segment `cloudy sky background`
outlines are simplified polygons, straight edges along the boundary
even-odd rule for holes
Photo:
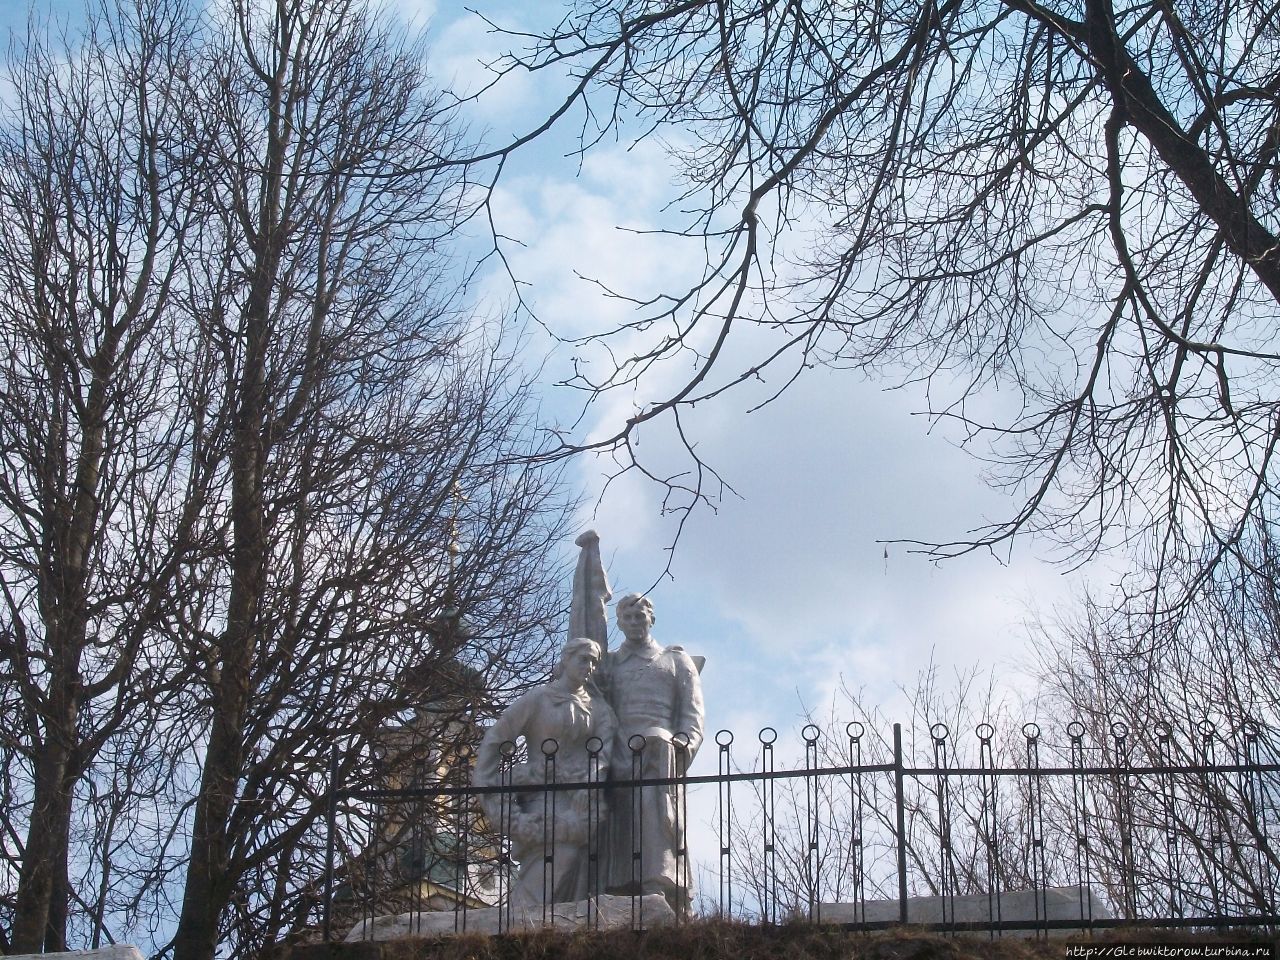
[[[817,369],[806,374],[774,404],[747,415],[764,391],[732,393],[689,418],[699,453],[737,492],[692,514],[670,563],[670,574],[649,591],[657,607],[656,637],[707,657],[704,681],[709,726],[753,738],[758,727],[773,724],[793,743],[805,707],[827,716],[842,686],[857,690],[890,719],[908,719],[902,694],[932,660],[945,680],[976,667],[992,671],[1009,690],[1028,688],[1017,667],[1029,658],[1024,622],[1035,612],[1049,613],[1081,589],[1085,575],[1050,563],[1052,545],[1026,538],[1000,559],[980,552],[937,565],[883,540],[949,540],[1014,513],[1019,501],[988,486],[981,461],[959,447],[960,435],[919,415],[927,404],[922,390],[867,380],[857,373]],[[580,277],[592,277],[615,289],[647,296],[694,279],[700,263],[668,239],[629,232],[654,226],[676,190],[673,171],[658,143],[605,142],[580,160],[571,156],[575,130],[570,122],[514,157],[492,203],[499,231],[525,244],[504,246],[528,306],[559,337],[577,337],[629,319],[629,307]],[[571,464],[567,476],[586,492],[580,526],[597,528],[615,596],[652,586],[666,568],[678,518],[660,515],[662,490],[636,476],[624,477],[600,497],[609,464],[583,457]],[[391,0],[390,8],[413,26],[428,28],[432,71],[440,83],[465,94],[491,79],[483,67],[511,45],[457,0]],[[466,110],[473,136],[495,145],[536,125],[556,102],[554,83],[512,74]],[[550,384],[567,375],[576,352],[531,324],[525,354],[545,361],[545,414],[570,423],[580,412],[581,395]],[[636,407],[662,397],[679,371],[670,370],[590,407],[577,429],[578,440],[610,433]],[[560,3],[474,0],[468,5],[510,29],[533,29],[555,19]],[[497,316],[512,305],[511,282],[496,270],[476,290],[482,309]],[[43,0],[34,11],[74,25],[83,6],[76,0]],[[643,446],[659,463],[674,445],[668,432],[648,430]],[[0,9],[0,29],[22,33],[28,14],[17,3]],[[991,395],[981,400],[994,415],[1014,398]],[[694,772],[715,767],[707,750]],[[571,564],[575,548],[566,541],[564,559]]]
[[[973,554],[937,565],[884,541],[910,539],[947,541],[1015,513],[1019,501],[988,486],[982,461],[958,447],[962,436],[919,415],[927,403],[922,389],[868,381],[859,373],[818,369],[807,373],[774,404],[748,415],[767,389],[728,394],[690,418],[699,453],[737,491],[689,520],[665,578],[649,592],[657,607],[656,637],[708,657],[704,680],[709,725],[752,737],[763,724],[794,732],[806,707],[826,716],[843,685],[892,718],[908,719],[902,694],[932,659],[945,681],[973,668],[992,671],[1011,689],[1028,689],[1017,668],[1030,658],[1024,623],[1034,612],[1049,613],[1080,590],[1086,576],[1050,562],[1053,545],[1031,539],[1017,542],[1010,555]],[[593,278],[614,289],[646,297],[694,280],[698,263],[669,239],[632,233],[660,223],[660,210],[676,195],[675,172],[656,142],[607,141],[580,160],[571,156],[576,129],[569,119],[562,130],[515,157],[493,202],[499,229],[526,245],[505,247],[539,321],[564,338],[604,329],[630,319],[629,307],[580,277]],[[663,573],[678,518],[661,516],[662,490],[634,475],[616,483],[597,501],[609,465],[585,458],[573,463],[572,474],[588,493],[581,525],[597,528],[615,595],[649,588]],[[478,89],[491,78],[482,67],[511,45],[460,3],[399,1],[397,9],[415,23],[430,23],[433,69],[441,83],[462,93]],[[536,125],[556,102],[552,83],[513,74],[484,95],[469,113],[474,130],[495,145]],[[677,381],[670,370],[589,407],[576,438],[602,437]],[[509,30],[529,29],[548,22],[559,4],[483,3],[470,5]],[[566,375],[574,351],[545,337],[536,342],[548,348],[547,381]],[[547,386],[546,408],[565,418],[577,415],[580,395]],[[673,439],[659,430],[643,435],[643,448],[662,463]],[[491,306],[510,301],[510,285],[495,276],[485,292]],[[1015,398],[993,394],[979,401],[994,416]],[[708,751],[697,766],[715,768]]]
[[[1115,564],[1074,572],[1052,563],[1052,544],[1023,538],[1004,556],[975,553],[937,565],[888,540],[952,541],[981,525],[1013,516],[1020,502],[988,485],[981,460],[959,447],[961,434],[918,414],[928,406],[923,391],[838,370],[809,371],[772,404],[748,415],[771,387],[732,393],[687,418],[700,454],[736,491],[690,517],[664,576],[679,517],[661,515],[662,489],[629,474],[602,492],[610,465],[588,457],[570,463],[566,477],[585,492],[580,526],[597,528],[615,596],[648,588],[657,609],[656,638],[708,658],[703,677],[709,731],[734,730],[738,762],[750,767],[759,728],[772,724],[780,733],[779,766],[798,764],[805,709],[822,719],[851,717],[842,691],[852,690],[888,721],[911,722],[906,695],[931,662],[944,689],[973,669],[993,677],[999,698],[1030,691],[1027,619],[1069,603],[1087,581],[1103,586],[1114,577]],[[674,171],[658,143],[605,142],[581,160],[572,156],[575,129],[569,122],[512,158],[492,205],[498,231],[523,243],[504,246],[526,302],[549,331],[569,339],[631,319],[627,304],[606,297],[586,276],[619,290],[647,296],[696,280],[700,259],[664,238],[634,233],[662,222],[660,212],[675,194]],[[490,80],[483,66],[510,46],[459,0],[389,0],[389,9],[428,33],[432,71],[440,83],[465,94]],[[513,74],[466,110],[473,137],[499,144],[536,126],[556,102],[554,84]],[[569,374],[574,356],[589,358],[530,324],[524,355],[544,363],[544,414],[570,424],[581,412],[581,394],[551,385]],[[682,371],[668,370],[589,408],[577,428],[576,440],[608,435],[635,409],[664,396]],[[553,21],[559,0],[470,0],[470,5],[509,29],[530,29]],[[476,286],[478,307],[493,317],[511,309],[511,281],[495,269]],[[39,0],[34,15],[77,25],[81,0]],[[669,463],[674,444],[665,427],[643,433],[643,448],[654,463]],[[22,34],[28,17],[19,4],[0,4],[0,30]],[[691,822],[713,823],[714,795],[706,791],[691,797]],[[713,833],[696,829],[691,835],[696,860],[714,863]],[[980,398],[978,410],[997,418],[1016,398],[994,394]],[[698,756],[692,774],[716,772],[714,745]],[[568,539],[561,559],[570,570],[576,550]]]

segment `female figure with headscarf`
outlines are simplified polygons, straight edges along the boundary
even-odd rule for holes
[[[509,896],[512,907],[579,901],[593,894],[588,847],[599,849],[604,795],[600,790],[579,789],[552,791],[541,788],[551,780],[559,784],[603,780],[607,774],[617,723],[609,704],[587,683],[601,659],[601,646],[593,640],[579,637],[568,640],[551,681],[526,693],[510,705],[486,733],[478,749],[473,783],[478,786],[495,786],[503,784],[502,764],[520,738],[525,740],[527,759],[512,766],[508,792],[481,795],[482,806],[492,825],[509,835],[512,857],[521,864]]]

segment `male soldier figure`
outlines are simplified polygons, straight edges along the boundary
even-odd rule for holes
[[[686,770],[703,739],[704,710],[698,668],[680,646],[660,647],[649,634],[654,618],[652,602],[640,594],[628,594],[617,603],[617,623],[626,640],[616,649],[605,653],[595,679],[617,716],[617,737],[613,755],[614,779],[672,777]],[[692,885],[687,850],[683,854],[678,790],[672,785],[619,789],[610,806],[607,892],[617,894],[663,894],[677,915],[686,915],[692,903]]]

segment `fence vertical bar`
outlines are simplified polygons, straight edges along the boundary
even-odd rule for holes
[[[499,772],[499,782],[502,789],[499,795],[499,898],[498,931],[504,933],[510,930],[513,917],[512,897],[513,889],[513,862],[511,837],[513,832],[516,797],[514,790],[514,773],[516,744],[509,740],[501,744],[499,750],[501,757]]]
[[[1181,877],[1179,844],[1176,829],[1176,812],[1175,807],[1176,785],[1172,777],[1173,759],[1173,730],[1170,724],[1162,720],[1153,725],[1157,741],[1157,764],[1161,769],[1157,776],[1161,799],[1161,808],[1168,875],[1168,890],[1167,907],[1171,917],[1180,917],[1183,913],[1179,895],[1179,881]]]
[[[678,888],[688,891],[692,891],[692,867],[689,856],[687,829],[688,814],[687,805],[687,779],[690,757],[689,747],[691,742],[688,732],[678,731],[671,738],[673,774],[676,779],[674,805],[677,821],[675,825],[676,845],[676,864],[675,875]],[[690,919],[691,905],[686,898],[682,897],[677,919],[683,923]]]
[[[1259,872],[1259,888],[1266,899],[1262,912],[1273,916],[1277,909],[1276,899],[1275,874],[1271,868],[1272,858],[1265,801],[1268,792],[1260,766],[1261,762],[1258,752],[1259,740],[1262,729],[1260,723],[1248,717],[1242,727],[1245,765],[1250,769],[1245,775],[1247,779],[1246,804],[1250,819],[1250,825],[1256,841]]]
[[[1226,880],[1224,864],[1223,836],[1223,826],[1220,821],[1220,804],[1214,796],[1217,778],[1212,772],[1206,772],[1203,786],[1206,797],[1207,816],[1210,830],[1209,843],[1211,852],[1209,869],[1210,885],[1213,898],[1214,916],[1221,918],[1226,914]],[[1210,769],[1216,766],[1216,754],[1214,742],[1216,729],[1213,723],[1207,719],[1203,719],[1196,724],[1200,737],[1200,763]]]
[[[763,891],[766,902],[762,904],[762,923],[777,924],[778,891],[775,810],[775,781],[772,776],[775,770],[774,745],[778,733],[773,727],[766,727],[759,731],[758,738],[761,745],[761,773],[765,775],[761,793],[764,861],[764,878]]]
[[[469,792],[474,764],[474,751],[470,744],[463,743],[458,752],[459,786],[466,787],[468,792],[461,793],[457,799],[460,824],[457,833],[459,847],[456,853],[461,864],[461,879],[460,890],[462,909],[462,932],[467,932],[469,903],[471,895],[473,858],[471,847],[471,816],[476,796]]]
[[[461,794],[449,793],[436,797],[434,814],[440,823],[434,842],[433,861],[437,855],[447,864],[452,863],[454,890],[452,909],[454,933],[465,931],[466,920],[465,909],[465,882],[466,860],[465,855],[460,855],[461,829],[461,811],[465,802]],[[448,773],[441,783],[448,789],[457,789],[463,786],[464,776],[461,769],[462,751],[460,746],[453,755],[445,754],[446,758],[451,761]]]
[[[587,795],[587,867],[588,927],[599,930],[599,898],[602,892],[600,865],[601,828],[603,817],[603,774],[601,756],[604,745],[602,738],[593,735],[587,739],[585,746],[588,754],[587,763],[587,781],[589,785]]]
[[[805,778],[807,826],[806,879],[808,906],[808,915],[810,922],[821,922],[820,869],[820,796],[817,770],[819,765],[817,744],[822,731],[811,722],[802,729],[802,737],[805,742],[805,761],[807,774]]]
[[[1137,909],[1136,868],[1133,844],[1134,816],[1132,802],[1132,789],[1128,740],[1129,728],[1123,721],[1114,721],[1110,726],[1111,735],[1114,741],[1115,761],[1119,769],[1118,798],[1118,814],[1121,845],[1121,866],[1123,890],[1123,904],[1126,919],[1137,919]]]
[[[955,873],[950,814],[950,785],[948,771],[950,767],[948,745],[949,729],[945,723],[938,722],[931,725],[929,730],[933,745],[933,764],[938,811],[940,903],[942,923],[954,934],[955,916]]]
[[[373,814],[370,825],[369,854],[365,880],[368,913],[366,930],[369,939],[374,940],[374,921],[377,915],[377,875],[379,855],[379,846],[382,840],[384,827],[383,818],[384,810],[383,801],[375,799]],[[385,782],[380,762],[375,757],[374,766],[380,782]],[[364,915],[362,909],[362,920]]]
[[[719,869],[718,908],[722,917],[732,911],[732,810],[731,781],[727,779],[731,772],[731,761],[730,748],[734,738],[731,731],[722,729],[716,733],[715,740],[718,746],[718,808]]]
[[[1077,719],[1068,724],[1067,731],[1070,742],[1070,759],[1072,794],[1072,812],[1076,836],[1075,851],[1076,875],[1080,901],[1080,918],[1087,921],[1088,929],[1092,931],[1093,925],[1090,847],[1088,832],[1086,781],[1084,761],[1084,724]]]
[[[332,935],[332,926],[331,909],[333,894],[335,867],[335,844],[337,801],[338,751],[336,744],[331,750],[328,768],[328,790],[326,802],[326,843],[324,893],[322,912],[323,942],[330,942]]]
[[[542,886],[542,924],[546,927],[549,910],[554,921],[555,868],[554,853],[556,844],[557,792],[553,789],[543,789],[543,841]],[[556,758],[559,747],[558,741],[552,737],[542,740],[541,751],[544,757],[544,767],[543,784],[553,788],[557,781]]]
[[[1037,927],[1036,936],[1040,937],[1042,928],[1046,939],[1048,932],[1045,849],[1043,819],[1043,786],[1040,774],[1039,751],[1040,728],[1035,722],[1029,722],[1023,725],[1022,730],[1026,743],[1026,754],[1029,816],[1029,837],[1032,872],[1032,889],[1036,924],[1044,924],[1043,928]]]
[[[646,736],[635,734],[628,739],[628,747],[631,752],[631,768],[633,784],[630,788],[630,833],[631,849],[630,872],[631,922],[633,931],[644,929],[643,900],[640,894],[642,871],[644,790],[640,783],[643,777],[644,765],[643,755],[647,742]]]
[[[850,846],[850,857],[854,880],[855,908],[854,913],[855,923],[866,924],[864,868],[864,798],[862,778],[862,756],[861,739],[865,731],[863,724],[854,720],[845,726],[848,739],[848,762],[853,771],[850,775],[851,804],[852,808]]]
[[[414,792],[411,809],[409,868],[406,872],[414,887],[409,898],[411,917],[411,929],[416,925],[417,932],[421,932],[422,917],[421,890],[426,861],[426,842],[424,838],[426,814],[424,801],[425,773],[425,763],[419,758],[413,765],[411,784]]]
[[[980,792],[981,796],[980,821],[981,835],[979,839],[984,848],[988,890],[987,899],[989,929],[989,940],[997,937],[997,925],[1002,922],[1002,886],[1000,878],[1000,864],[995,836],[998,829],[998,785],[992,745],[995,729],[990,723],[982,722],[975,729],[979,745]],[[999,931],[1001,938],[1004,931]]]
[[[893,723],[893,734],[895,793],[895,821],[897,845],[897,870],[900,922],[904,924],[908,922],[907,889],[907,866],[905,812],[905,790],[901,723]]]

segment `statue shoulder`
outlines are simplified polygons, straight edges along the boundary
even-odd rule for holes
[[[539,688],[535,688],[520,695],[506,706],[486,729],[483,738],[485,742],[491,742],[495,745],[507,740],[512,740],[521,734],[530,714],[537,714]]]
[[[509,717],[513,720],[537,708],[544,696],[544,684],[530,689],[521,694],[508,704],[498,717],[502,718]]]
[[[688,666],[691,670],[693,667],[693,661],[683,645],[670,645],[664,649],[663,654],[679,666]]]
[[[706,657],[689,655],[682,645],[671,645],[664,649],[664,655],[668,656],[676,669],[696,677],[701,674]]]

